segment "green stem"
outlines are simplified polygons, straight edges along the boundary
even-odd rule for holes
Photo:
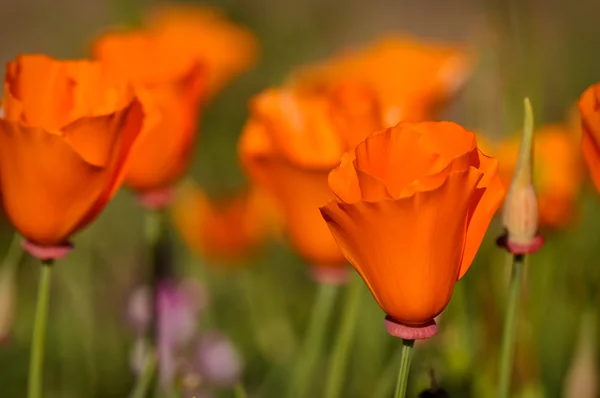
[[[336,398],[340,396],[342,389],[347,361],[350,347],[353,341],[356,321],[360,304],[360,299],[363,283],[362,279],[353,274],[353,278],[348,287],[340,325],[333,350],[332,356],[329,364],[328,379],[325,395],[326,398]]]
[[[21,245],[22,238],[19,234],[15,233],[11,241],[10,245],[6,254],[3,261],[3,267],[9,268],[13,272],[17,269],[23,257],[24,252]]]
[[[518,305],[523,283],[524,269],[524,255],[513,255],[513,263],[505,314],[504,326],[500,360],[499,373],[498,398],[506,398],[509,396],[510,384],[513,366],[513,361],[516,332]]]
[[[38,289],[38,295],[35,314],[33,334],[30,361],[28,387],[28,398],[40,398],[42,394],[43,368],[46,330],[47,323],[51,280],[51,275],[53,260],[44,260],[42,263],[42,269]]]
[[[414,340],[408,340],[402,339],[401,359],[399,372],[398,375],[398,379],[396,387],[395,398],[405,398],[407,389],[407,384],[411,361],[411,354],[412,348],[414,344]]]
[[[160,210],[147,210],[145,217],[145,235],[149,256],[150,271],[149,278],[151,305],[151,320],[148,332],[147,339],[153,352],[157,346],[158,335],[159,315],[157,304],[158,285],[161,279],[167,276],[170,264],[166,264],[171,260],[168,257],[168,243],[166,239],[166,211]],[[164,391],[160,391],[157,374],[153,372],[148,382],[149,386],[150,396],[156,396],[163,392],[171,391],[172,387],[171,385],[164,386]],[[160,362],[158,366],[160,369]]]
[[[291,398],[304,398],[308,396],[307,391],[311,384],[310,376],[317,362],[319,355],[322,351],[323,344],[328,322],[332,311],[333,305],[339,289],[336,285],[320,283],[316,301],[314,305],[309,323],[309,327],[295,368],[293,373],[289,391],[287,396]]]
[[[247,394],[243,385],[240,381],[239,383],[237,383],[234,389],[234,394],[235,398],[247,398]]]
[[[133,392],[130,398],[143,398],[147,397],[151,384],[155,374],[157,363],[157,356],[154,351],[150,350],[147,354],[142,372],[139,377]]]

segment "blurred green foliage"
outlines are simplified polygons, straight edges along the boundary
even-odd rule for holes
[[[469,84],[444,116],[497,137],[515,131],[520,124],[522,96],[532,96],[538,122],[563,121],[567,110],[586,86],[600,79],[600,5],[595,1],[445,1],[416,2],[384,0],[335,2],[331,0],[281,1],[224,0],[213,3],[256,32],[263,50],[259,66],[230,85],[205,110],[195,159],[190,173],[211,195],[223,194],[246,183],[237,164],[236,140],[248,115],[247,100],[264,87],[278,84],[293,67],[327,55],[342,46],[367,40],[387,31],[406,31],[447,40],[467,40],[479,54],[479,66]],[[76,251],[56,265],[47,348],[45,397],[124,397],[135,382],[129,366],[133,337],[125,322],[126,301],[133,288],[143,282],[147,271],[143,232],[143,216],[129,191],[123,189],[94,225],[75,239]],[[199,322],[205,327],[215,327],[225,332],[240,350],[245,362],[244,383],[251,397],[280,397],[286,386],[291,365],[304,332],[316,289],[301,260],[286,248],[272,241],[260,256],[239,269],[215,268],[189,253],[173,231],[172,236],[179,273],[199,277],[210,291],[210,305]],[[600,201],[596,192],[588,186],[580,198],[578,218],[564,231],[543,231],[548,243],[544,250],[529,259],[519,324],[518,351],[514,374],[514,397],[561,397],[582,324],[598,315]],[[496,219],[469,273],[458,285],[454,297],[439,322],[441,332],[436,339],[417,344],[411,376],[411,396],[429,386],[429,369],[433,369],[439,382],[454,397],[492,397],[506,283],[509,270],[506,255],[493,244],[501,229]],[[103,26],[132,20],[136,7],[145,7],[145,2],[93,1],[46,3],[29,0],[21,3],[0,1],[0,60],[8,60],[19,52],[46,52],[55,56],[83,56],[90,39]],[[383,314],[365,288],[344,390],[347,397],[390,397],[397,369],[399,342],[387,336],[383,324]],[[28,257],[19,270],[17,315],[12,338],[0,345],[0,397],[24,396],[38,264]],[[311,396],[317,396],[324,381],[328,352],[324,351],[315,370]],[[7,247],[13,230],[3,221],[1,247]],[[334,329],[325,346],[331,348]],[[232,391],[222,391],[222,396],[232,396]]]

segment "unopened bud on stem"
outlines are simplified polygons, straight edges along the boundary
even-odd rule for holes
[[[503,222],[506,229],[505,246],[512,254],[526,254],[535,252],[543,245],[543,239],[538,234],[538,203],[532,179],[533,165],[534,118],[530,100],[525,97],[525,113],[523,133],[518,160],[511,185],[506,196],[503,214]]]

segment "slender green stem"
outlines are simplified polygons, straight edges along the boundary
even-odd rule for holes
[[[355,326],[360,305],[360,294],[362,290],[363,282],[358,276],[354,275],[349,285],[347,291],[340,325],[333,350],[332,356],[329,365],[328,378],[325,395],[326,398],[338,398],[342,390],[346,366],[350,347],[354,338]]]
[[[18,267],[23,257],[24,252],[21,245],[22,238],[19,234],[15,233],[11,241],[10,245],[6,254],[3,260],[3,267],[10,268],[11,271],[15,271]]]
[[[407,389],[408,381],[408,377],[410,369],[412,348],[414,344],[414,340],[408,340],[402,339],[401,357],[400,366],[396,387],[395,398],[405,398]]]
[[[36,307],[30,361],[28,387],[28,398],[41,398],[42,394],[43,370],[46,330],[47,323],[51,280],[51,275],[53,260],[47,260],[42,262],[42,267],[38,290],[38,295]]]
[[[154,351],[150,350],[147,354],[145,359],[144,366],[131,395],[131,398],[146,398],[151,387],[152,380],[153,380],[155,375],[157,364],[157,356]]]
[[[310,379],[311,373],[314,369],[322,349],[329,319],[332,311],[333,305],[339,289],[336,285],[321,283],[319,286],[316,302],[314,303],[308,330],[300,354],[293,372],[289,390],[287,396],[291,398],[305,398],[308,396],[307,391],[312,383]]]
[[[149,254],[150,270],[149,279],[151,303],[151,320],[147,338],[150,346],[152,350],[156,350],[159,330],[159,315],[157,304],[158,287],[160,280],[166,277],[169,272],[170,260],[168,250],[168,242],[166,238],[166,215],[164,210],[149,210],[146,212],[145,227],[145,236]],[[168,385],[164,386],[164,391],[159,388],[156,372],[153,372],[148,383],[149,385],[150,396],[157,396],[162,392],[167,392],[172,390],[172,386]],[[160,362],[158,366],[160,369]]]
[[[394,383],[397,377],[397,370],[400,365],[402,358],[401,359],[402,353],[401,351],[397,351],[394,355],[388,362],[383,371],[370,398],[385,398],[389,396],[390,392],[392,392],[394,387]]]
[[[514,255],[512,270],[505,313],[504,325],[499,370],[498,398],[507,398],[509,394],[513,365],[514,347],[515,343],[518,307],[520,295],[522,289],[524,272],[524,255]]]
[[[235,398],[247,398],[247,394],[243,385],[240,381],[239,383],[237,383],[234,389],[234,392]]]

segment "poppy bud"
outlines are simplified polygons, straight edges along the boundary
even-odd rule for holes
[[[506,197],[503,215],[503,223],[506,229],[506,240],[504,244],[509,251],[514,254],[526,254],[536,252],[543,243],[543,239],[537,234],[539,217],[537,196],[532,182],[533,148],[533,112],[530,101],[527,97],[525,103],[525,119],[523,133],[517,166],[514,173],[512,182]]]

